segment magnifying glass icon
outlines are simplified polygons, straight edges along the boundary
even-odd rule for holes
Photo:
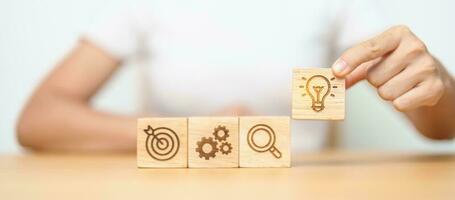
[[[278,159],[281,158],[282,154],[281,153],[275,146],[276,137],[275,133],[271,127],[267,125],[263,124],[257,124],[250,129],[248,133],[247,140],[250,147],[252,149],[257,152],[265,152],[269,151],[274,157]],[[266,133],[268,136],[268,140],[264,145],[256,143],[254,135],[258,133]]]

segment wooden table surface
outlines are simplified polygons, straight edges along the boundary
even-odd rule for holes
[[[335,152],[324,152],[311,154],[293,155],[292,168],[245,168],[223,169],[137,169],[135,155],[100,155],[46,154],[0,155],[0,199],[150,199],[273,199],[277,200],[290,199],[449,199],[455,199],[455,154],[429,154],[353,152],[349,153]]]

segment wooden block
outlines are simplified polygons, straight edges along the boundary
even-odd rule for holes
[[[187,167],[187,118],[140,118],[137,123],[137,165],[141,168],[183,168]]]
[[[241,117],[239,121],[240,127],[240,167],[290,167],[291,158],[290,149],[290,117]]]
[[[293,70],[292,109],[292,119],[311,119],[334,120],[343,120],[345,116],[345,80],[337,78],[334,76],[330,68],[296,68]]]
[[[188,159],[190,168],[201,168],[212,167],[216,168],[221,167],[239,167],[238,152],[238,117],[190,117],[188,121]]]

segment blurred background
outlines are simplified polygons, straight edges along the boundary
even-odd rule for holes
[[[96,19],[108,16],[125,5],[141,2],[137,0],[124,1],[120,0],[81,0],[77,1],[59,0],[47,0],[43,1],[33,0],[1,0],[0,5],[0,110],[0,153],[12,153],[22,151],[15,140],[15,123],[22,107],[33,90],[43,77],[75,44],[83,31],[87,30]],[[437,142],[428,140],[419,135],[404,117],[399,113],[395,112],[391,106],[380,99],[372,88],[366,83],[360,83],[347,92],[347,101],[346,120],[342,122],[337,122],[337,133],[334,139],[334,145],[338,148],[350,150],[448,151],[455,152],[455,141]],[[455,7],[455,2],[447,0],[420,1],[412,0],[397,1],[388,0],[374,2],[378,7],[390,24],[406,24],[427,44],[429,50],[455,75],[455,56],[452,49],[455,45],[455,27],[452,22],[455,17],[451,9]],[[135,88],[134,68],[124,66],[121,70],[96,98],[94,102],[98,108],[113,111],[119,113],[130,113],[139,111],[139,105]]]

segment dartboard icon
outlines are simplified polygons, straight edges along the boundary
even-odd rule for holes
[[[163,161],[168,160],[174,157],[177,153],[179,149],[180,144],[178,136],[172,129],[165,127],[160,127],[153,129],[149,124],[146,130],[145,128],[144,131],[147,135],[146,142],[146,148],[149,155],[156,160]]]

